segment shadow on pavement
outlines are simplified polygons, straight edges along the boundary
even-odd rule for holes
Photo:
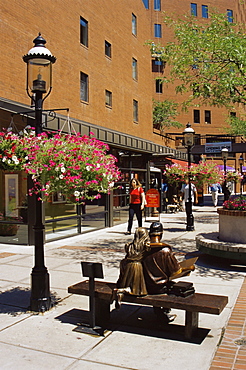
[[[102,326],[106,331],[132,333],[139,335],[164,339],[167,339],[175,341],[188,342],[196,344],[201,344],[210,331],[210,329],[204,328],[199,328],[193,338],[187,340],[184,335],[184,327],[185,326],[173,323],[167,325],[158,321],[151,307],[145,307],[134,305],[134,312],[131,304],[122,304],[121,310],[111,310],[111,321]],[[82,323],[85,324],[89,322],[89,311],[88,311],[74,308],[54,318],[65,324],[78,325]]]
[[[30,302],[31,292],[30,288],[18,287],[16,287],[9,290],[3,291],[0,292],[0,313],[6,313],[10,315],[15,316],[21,313],[24,313],[29,312],[29,306]],[[57,292],[51,292],[51,297],[52,305],[56,305],[61,299],[56,293]]]

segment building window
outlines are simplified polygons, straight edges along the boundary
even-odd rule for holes
[[[136,36],[137,34],[137,18],[132,12],[132,34]]]
[[[198,123],[199,125],[200,121],[200,110],[195,110],[197,109],[193,110],[193,115],[194,123]]]
[[[160,38],[162,37],[162,33],[161,24],[154,24],[154,37]]]
[[[111,44],[105,40],[105,55],[111,58]]]
[[[133,101],[133,120],[134,122],[138,122],[138,101],[134,100]]]
[[[191,3],[191,14],[192,16],[196,16],[197,18],[197,4],[195,3]]]
[[[205,110],[205,123],[207,124],[211,124],[211,111],[207,110]]]
[[[86,102],[88,102],[88,75],[82,72],[81,71],[80,78],[80,99]]]
[[[146,9],[149,9],[149,0],[142,0],[144,5]]]
[[[160,79],[156,79],[156,93],[163,93],[163,87],[162,80]]]
[[[106,106],[111,107],[112,107],[112,92],[111,92],[107,90],[105,90],[105,102]]]
[[[206,5],[202,5],[202,17],[204,18],[208,18],[208,6]]]
[[[80,43],[87,47],[88,47],[88,20],[87,22],[84,18],[80,17]]]
[[[132,75],[133,79],[137,80],[137,60],[134,58],[132,58]]]
[[[152,72],[154,72],[163,73],[164,67],[164,63],[162,61],[158,60],[152,60]]]
[[[233,11],[229,9],[227,9],[227,19],[229,23],[233,23]]]
[[[159,11],[161,10],[161,0],[154,0],[154,10]]]

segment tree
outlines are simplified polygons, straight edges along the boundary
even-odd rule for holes
[[[186,16],[182,19],[174,20],[166,16],[164,19],[165,24],[173,29],[174,33],[174,41],[168,43],[164,46],[150,44],[152,53],[154,48],[159,59],[166,62],[170,69],[170,76],[163,76],[163,83],[173,83],[177,81],[176,93],[190,93],[183,103],[183,108],[187,108],[188,105],[195,100],[196,104],[208,104],[230,108],[236,103],[246,105],[246,43],[245,28],[243,24],[230,23],[224,14],[212,13],[207,23],[200,23],[194,16]]]
[[[181,123],[175,120],[175,119],[178,114],[177,107],[178,109],[178,104],[173,101],[169,100],[159,101],[154,100],[153,107],[153,124],[155,128],[160,129],[160,131],[164,131],[165,128],[175,127],[179,128],[183,126]]]

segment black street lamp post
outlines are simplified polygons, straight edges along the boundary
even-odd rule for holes
[[[229,192],[227,187],[227,183],[226,176],[227,175],[226,164],[228,156],[228,150],[227,148],[223,148],[221,152],[222,152],[222,157],[224,165],[224,182],[223,187],[224,197],[224,201],[228,200],[229,198]]]
[[[193,147],[194,143],[194,138],[195,132],[192,128],[190,124],[188,123],[183,133],[184,142],[184,146],[187,148],[188,160],[188,183],[189,187],[188,191],[188,203],[187,201],[185,205],[186,207],[186,213],[187,219],[186,230],[189,231],[193,231],[194,229],[194,218],[192,213],[192,209],[191,180],[190,170],[191,164],[191,148]]]
[[[244,159],[242,153],[239,159],[240,169],[241,176],[243,176],[243,172],[242,168],[244,163]],[[241,179],[240,184],[240,194],[242,197],[242,185],[243,179]]]
[[[57,60],[45,46],[46,42],[40,33],[39,36],[33,40],[35,45],[23,58],[24,62],[27,63],[27,83],[26,88],[28,96],[35,101],[35,129],[36,135],[42,133],[42,115],[43,101],[47,98],[51,91],[52,87],[52,65]],[[44,262],[44,229],[42,209],[42,202],[39,198],[39,194],[33,195],[35,198],[35,221],[34,228],[35,264],[32,270],[31,277],[31,291],[30,308],[32,311],[43,312],[50,309],[51,305],[49,278],[49,274]]]

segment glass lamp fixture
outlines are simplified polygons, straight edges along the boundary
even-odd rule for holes
[[[190,123],[187,123],[185,130],[183,131],[184,145],[186,147],[190,147],[194,145],[194,138],[195,132],[193,128],[191,127]]]
[[[27,54],[23,58],[24,62],[27,63],[27,77],[26,86],[27,94],[32,97],[30,93],[39,93],[46,94],[45,98],[50,94],[52,87],[52,64],[55,63],[56,59],[46,47],[46,41],[39,32],[39,36],[34,39],[34,47],[29,50]]]

